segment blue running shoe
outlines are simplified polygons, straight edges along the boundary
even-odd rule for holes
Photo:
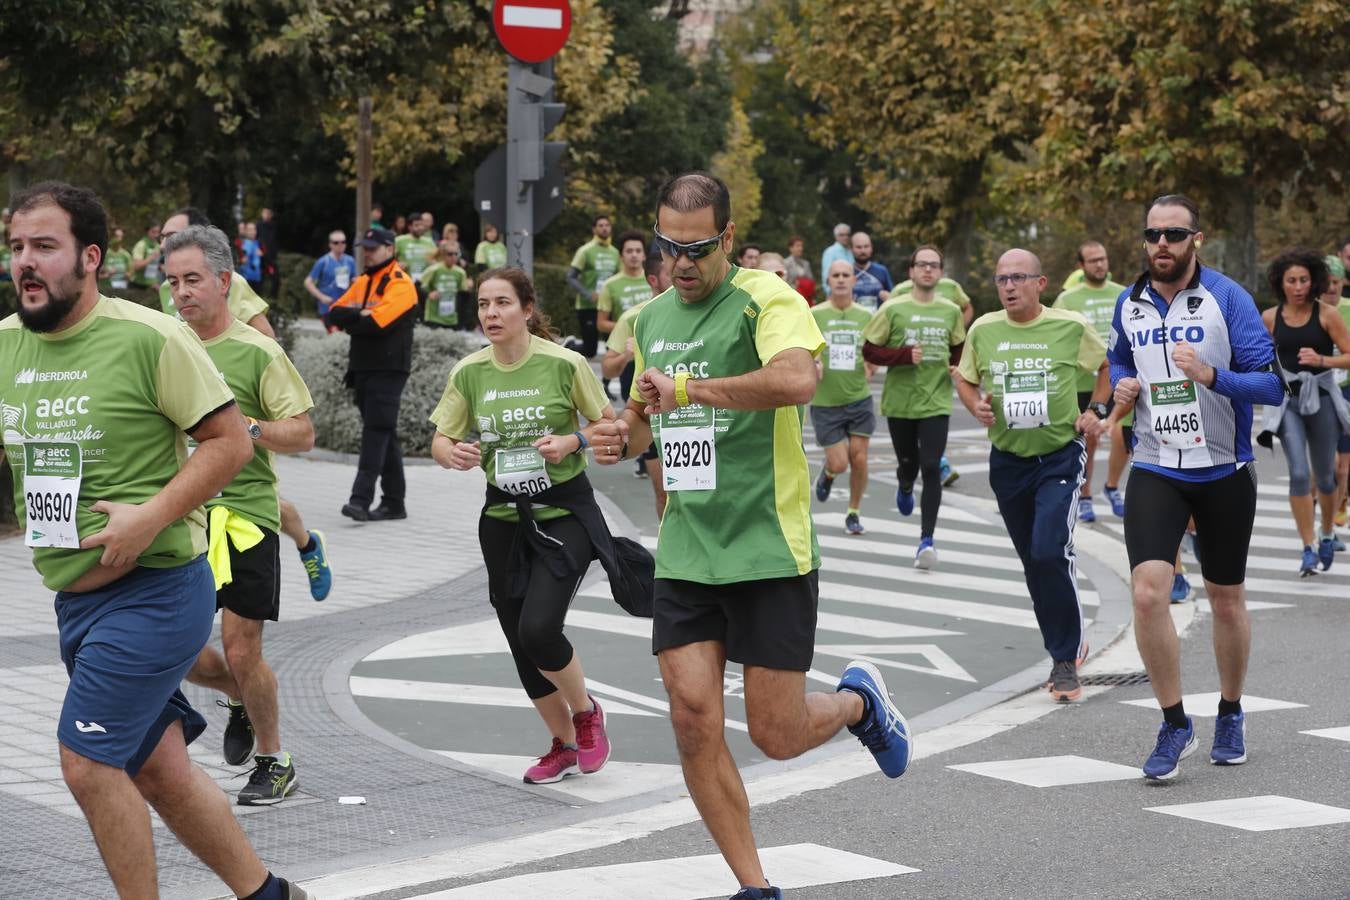
[[[912,755],[912,742],[909,727],[904,717],[891,700],[880,672],[872,663],[854,660],[845,668],[836,691],[849,690],[860,695],[864,700],[865,708],[863,716],[857,724],[848,726],[848,730],[872,753],[883,773],[891,778],[897,778],[905,773]]]
[[[829,499],[834,477],[828,476],[826,468],[822,467],[821,471],[815,483],[815,490],[816,498],[821,502],[825,502]]]
[[[324,533],[317,530],[310,530],[308,534],[314,549],[308,552],[301,551],[300,555],[303,566],[309,579],[311,594],[315,601],[322,601],[328,596],[332,585],[332,574],[327,560]]]
[[[858,514],[850,512],[846,515],[845,522],[845,529],[847,534],[852,535],[861,535],[865,533],[865,529],[862,525]]]
[[[780,888],[771,886],[764,888],[747,886],[729,900],[783,900],[784,896]]]
[[[1328,538],[1323,538],[1319,543],[1317,554],[1322,570],[1328,570],[1334,561],[1335,551],[1335,547],[1332,539]]]
[[[1192,591],[1191,584],[1182,572],[1175,573],[1170,597],[1171,603],[1177,604],[1187,602],[1192,596]]]
[[[1333,533],[1330,539],[1334,552],[1343,552],[1346,550],[1346,546],[1342,540],[1333,531]]]
[[[1245,747],[1245,715],[1241,712],[1220,716],[1216,719],[1214,740],[1211,752],[1211,762],[1216,765],[1239,765],[1245,763],[1247,759]]]
[[[940,458],[940,478],[943,486],[950,486],[956,482],[960,476],[958,472],[952,468],[946,456],[945,455]]]
[[[1078,519],[1084,522],[1091,523],[1096,521],[1095,511],[1090,497],[1080,497],[1078,505]]]
[[[1160,727],[1155,748],[1152,754],[1145,763],[1142,770],[1145,777],[1152,780],[1169,780],[1177,775],[1180,760],[1194,752],[1197,745],[1193,721],[1188,715],[1186,729],[1177,728],[1164,721]]]
[[[932,537],[922,537],[917,549],[914,566],[916,568],[926,570],[933,568],[938,560],[938,556]]]
[[[1112,509],[1113,514],[1119,518],[1123,518],[1125,511],[1125,502],[1124,497],[1118,488],[1112,488],[1108,487],[1103,490],[1104,495]]]
[[[1302,553],[1299,574],[1300,577],[1308,577],[1316,574],[1319,563],[1318,553],[1310,546],[1305,546]]]
[[[897,488],[896,499],[896,503],[897,509],[902,516],[908,516],[912,514],[915,505],[912,485],[910,490],[906,490],[902,486]]]

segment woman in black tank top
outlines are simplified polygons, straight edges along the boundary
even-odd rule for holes
[[[1298,571],[1303,578],[1330,567],[1338,549],[1344,549],[1333,532],[1336,503],[1336,450],[1341,428],[1331,393],[1337,388],[1327,373],[1328,368],[1350,369],[1350,352],[1337,353],[1338,347],[1350,351],[1350,331],[1337,311],[1316,302],[1327,288],[1329,274],[1322,256],[1307,250],[1290,250],[1273,260],[1266,276],[1278,305],[1263,312],[1263,321],[1273,337],[1283,377],[1293,394],[1280,420],[1277,433],[1289,468],[1290,506],[1303,547]],[[1300,412],[1301,392],[1309,390],[1320,391],[1318,411],[1305,414]],[[1322,519],[1320,537],[1314,530],[1312,487],[1315,479]]]

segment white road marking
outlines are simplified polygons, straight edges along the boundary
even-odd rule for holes
[[[360,676],[351,676],[349,683],[353,696],[368,698],[495,706],[509,708],[534,709],[533,705],[521,687],[432,682]],[[640,716],[657,716],[657,713],[611,700],[604,704],[606,713]]]
[[[1220,696],[1218,692],[1183,695],[1182,701],[1189,715],[1196,717],[1217,717],[1217,706]],[[1270,699],[1244,694],[1241,699],[1243,713],[1259,712],[1300,708],[1305,708],[1307,704]],[[1133,700],[1119,701],[1123,704],[1153,709],[1160,709],[1155,698],[1145,698]]]
[[[1265,795],[1234,799],[1145,808],[1145,810],[1256,832],[1320,826],[1350,822],[1350,810],[1277,795]]]
[[[1333,728],[1309,730],[1300,732],[1308,735],[1350,742],[1350,726]]]
[[[583,800],[599,803],[630,797],[650,791],[681,784],[683,779],[679,765],[643,763],[629,763],[610,760],[601,771],[593,774],[568,777],[557,783],[541,786]],[[521,778],[526,769],[535,762],[536,757],[462,752],[441,750],[436,752],[467,765],[489,770],[510,778]]]
[[[816,653],[847,659],[861,659],[879,666],[894,668],[974,683],[978,680],[972,676],[949,655],[935,644],[910,645],[818,645],[814,648]],[[912,656],[918,655],[928,662],[927,666],[903,662],[889,658],[893,656]]]
[[[949,765],[947,768],[1039,788],[1094,783],[1119,780],[1137,780],[1142,777],[1138,766],[1130,766],[1071,755],[996,761],[980,763]]]
[[[548,896],[555,897],[582,896],[596,900],[625,900],[639,895],[645,900],[688,900],[723,895],[734,889],[735,881],[721,856],[715,854],[527,874],[423,895],[412,900],[498,900],[503,897]],[[829,885],[915,873],[921,870],[814,844],[801,844],[760,849],[763,867],[775,886],[790,888]]]

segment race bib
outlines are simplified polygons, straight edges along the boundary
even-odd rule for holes
[[[511,494],[535,495],[551,487],[552,483],[541,454],[533,447],[496,450],[495,481],[500,489]]]
[[[1047,372],[1026,372],[1022,373],[1009,373],[1004,376],[1004,388],[1002,402],[1005,422],[1008,429],[1023,429],[1043,427],[1048,424]]]
[[[715,410],[711,407],[693,405],[661,415],[660,436],[665,487],[666,491],[714,490],[716,486]]]
[[[453,296],[448,299],[442,298],[437,301],[437,307],[439,315],[443,317],[450,317],[456,315],[456,302]]]
[[[335,287],[345,291],[350,285],[351,281],[351,275],[350,270],[345,267],[340,267],[335,271],[334,280]]]
[[[159,280],[159,266],[157,260],[152,260],[143,270],[145,279],[153,282]]]
[[[1206,440],[1195,383],[1190,379],[1175,379],[1149,383],[1153,429],[1163,447],[1174,450],[1184,450],[1206,446]]]
[[[834,332],[830,334],[828,369],[834,371],[845,371],[852,372],[856,369],[857,353],[857,344],[856,335],[851,332]]]
[[[76,509],[82,477],[82,460],[80,444],[68,441],[29,441],[24,444],[25,475],[24,481],[26,520],[25,544],[30,547],[51,547],[79,549],[80,540],[76,526]]]
[[[129,281],[125,274],[121,273],[112,276],[110,280],[111,287],[116,290],[122,290],[129,287]]]

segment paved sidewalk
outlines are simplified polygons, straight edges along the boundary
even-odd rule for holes
[[[399,740],[363,723],[346,690],[347,668],[373,648],[407,634],[483,618],[488,608],[476,531],[483,486],[482,472],[458,473],[423,464],[408,466],[410,517],[407,521],[357,524],[339,516],[354,470],[352,463],[290,457],[277,461],[282,494],[299,507],[308,527],[324,530],[335,578],[332,593],[322,604],[310,599],[307,580],[290,541],[283,538],[283,601],[281,621],[267,627],[267,655],[281,682],[283,744],[294,754],[300,783],[298,794],[276,808],[236,808],[267,862],[279,873],[306,878],[398,851],[399,856],[430,840],[440,847],[492,827],[518,825],[568,808],[566,804],[537,791],[464,772],[448,760],[403,746]],[[114,897],[91,837],[60,775],[54,729],[67,678],[59,659],[51,592],[43,587],[20,539],[0,539],[0,780],[7,820],[26,824],[0,832],[0,896]],[[219,897],[221,884],[157,825],[161,881],[166,897]],[[193,748],[193,757],[232,795],[244,784],[242,772],[225,766],[219,753],[224,716],[210,692],[188,687],[189,697],[213,724]],[[338,796],[366,796],[367,805],[338,805]]]

